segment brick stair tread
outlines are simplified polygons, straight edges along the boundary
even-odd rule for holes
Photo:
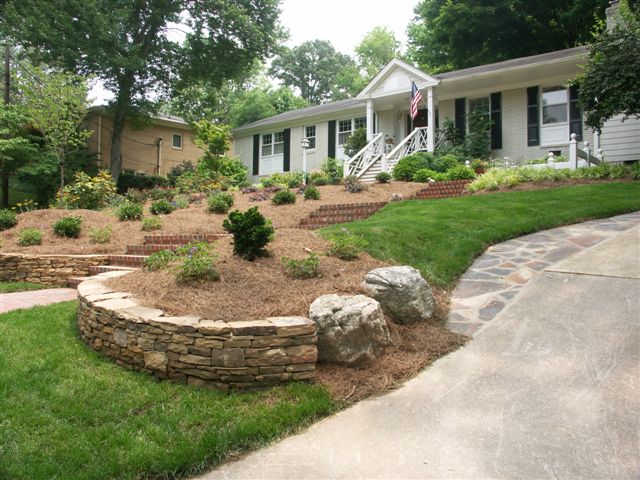
[[[99,266],[93,266],[89,268],[89,272],[94,275],[100,273],[112,271],[134,271],[138,270],[138,268],[122,266],[114,265],[103,265]]]
[[[144,236],[144,245],[181,245],[195,241],[216,241],[229,235],[222,233],[208,233],[206,234],[169,234],[147,235]]]
[[[143,245],[126,245],[126,255],[134,255],[138,253],[152,253],[165,250],[175,250],[183,246],[182,244],[147,244]]]
[[[138,265],[142,263],[145,258],[149,257],[146,255],[109,255],[108,259],[112,266],[121,266]]]
[[[69,288],[77,288],[78,285],[90,277],[82,277],[74,276],[76,277],[71,277],[67,278],[67,284]]]

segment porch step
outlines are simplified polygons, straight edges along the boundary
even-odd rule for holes
[[[77,288],[78,285],[89,278],[90,277],[81,277],[75,276],[77,277],[69,277],[67,280],[67,286],[70,288]]]
[[[110,265],[108,266],[119,266],[137,268],[141,266],[143,261],[149,256],[143,255],[109,255],[108,258]]]
[[[105,265],[103,266],[93,266],[89,268],[89,273],[92,275],[96,275],[101,273],[117,271],[132,271],[139,270],[136,268],[129,267],[110,265]]]
[[[227,234],[215,233],[209,233],[207,234],[181,234],[183,235],[171,234],[144,235],[144,245],[182,245],[194,242],[212,242],[228,236]]]
[[[470,182],[470,180],[449,180],[451,181],[436,182],[432,183],[414,195],[414,199],[429,199],[452,198],[463,196],[465,193],[466,187]]]
[[[166,250],[175,250],[181,247],[183,245],[169,244],[146,244],[144,245],[127,245],[125,254],[130,255],[149,255],[156,252]]]

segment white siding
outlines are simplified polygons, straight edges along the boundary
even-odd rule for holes
[[[253,168],[252,166],[253,152],[253,135],[249,135],[251,136],[237,137],[234,138],[234,152],[237,157],[239,157],[242,162],[248,169],[249,176],[251,177]]]
[[[601,136],[600,148],[603,150],[603,154],[606,161],[617,162],[636,160],[640,160],[640,119],[630,118],[622,121],[623,116],[616,116],[604,124]]]

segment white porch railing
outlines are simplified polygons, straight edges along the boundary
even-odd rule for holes
[[[389,172],[393,169],[397,162],[404,157],[409,155],[417,151],[428,151],[428,146],[427,142],[428,134],[428,127],[417,127],[407,137],[390,152],[382,158],[382,171]]]
[[[584,149],[579,148],[577,144],[576,134],[572,133],[569,148],[569,169],[575,170],[578,166],[579,158],[585,160],[587,166],[602,164],[603,160],[602,149],[598,149],[594,156],[591,152],[588,142],[584,142]]]
[[[344,161],[344,176],[354,175],[358,177],[362,176],[370,166],[380,159],[381,159],[384,154],[384,133],[377,133],[370,142],[352,157]]]

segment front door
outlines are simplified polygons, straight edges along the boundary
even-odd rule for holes
[[[428,126],[428,109],[420,109],[417,116],[412,122],[411,118],[408,113],[406,118],[407,126],[407,132],[411,132],[414,129],[420,127],[424,127]]]

